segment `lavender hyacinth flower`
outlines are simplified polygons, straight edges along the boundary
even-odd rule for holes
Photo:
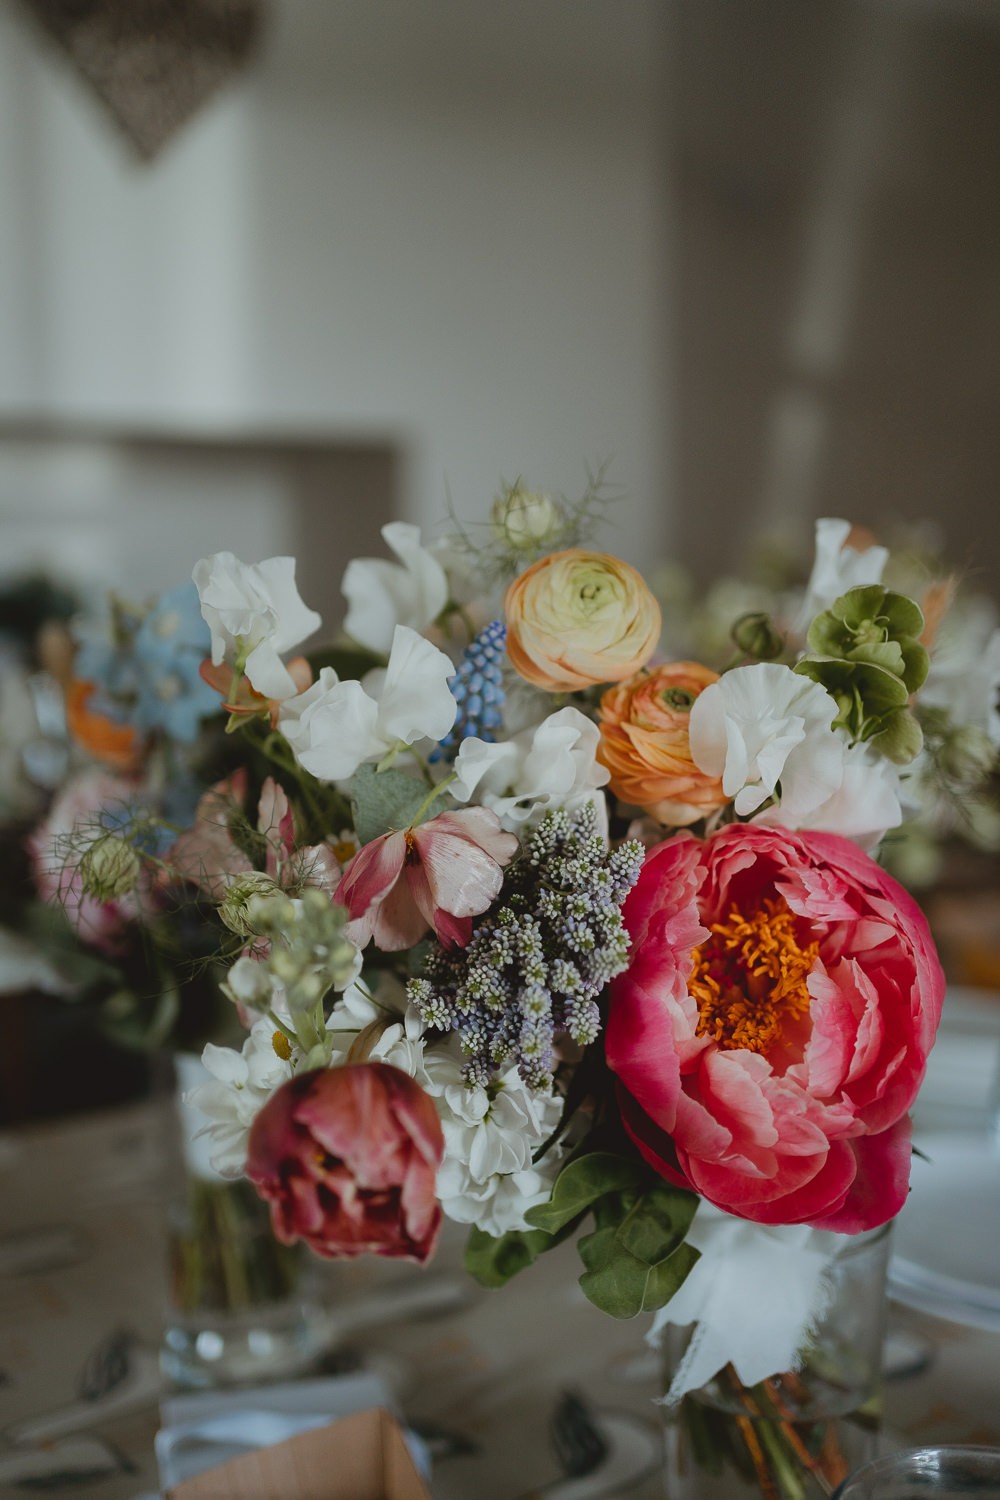
[[[442,1032],[457,1031],[466,1060],[463,1071],[470,1085],[484,1085],[513,1062],[529,1087],[549,1090],[557,1063],[555,1044],[560,1033],[585,1046],[598,1037],[601,1021],[598,998],[605,985],[628,965],[628,941],[620,908],[639,875],[645,851],[634,840],[609,853],[598,831],[592,803],[574,812],[550,811],[533,833],[520,859],[509,870],[500,904],[478,922],[468,946],[456,951],[433,948],[421,976],[408,982],[407,995],[429,1027]]]

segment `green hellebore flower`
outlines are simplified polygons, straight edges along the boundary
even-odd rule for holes
[[[814,618],[807,635],[808,652],[793,669],[823,685],[839,704],[836,725],[850,733],[855,741],[867,741],[897,764],[906,764],[918,754],[923,742],[921,727],[909,708],[909,698],[924,682],[929,666],[929,657],[918,638],[924,624],[922,612],[914,600],[875,584],[853,588]]]

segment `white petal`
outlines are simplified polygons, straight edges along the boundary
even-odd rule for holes
[[[412,630],[404,626],[396,626],[386,676],[378,708],[378,731],[387,745],[400,742],[411,744],[422,738],[441,740],[452,727],[457,714],[457,704],[448,687],[448,679],[455,673],[454,665],[446,654]]]

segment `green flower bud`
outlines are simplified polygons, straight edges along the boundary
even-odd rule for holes
[[[228,888],[218,908],[220,918],[226,927],[239,937],[247,937],[261,932],[263,924],[261,918],[264,914],[260,908],[265,905],[261,898],[272,898],[281,894],[280,889],[273,878],[261,872],[251,871],[237,878]]]
[[[496,498],[492,506],[491,521],[495,533],[501,541],[515,550],[533,552],[559,535],[563,526],[563,517],[560,507],[545,493],[528,490],[518,484]]]
[[[950,781],[965,787],[973,787],[987,778],[997,763],[998,750],[987,732],[977,725],[963,725],[957,727],[945,737],[940,756],[941,769]]]
[[[782,654],[784,643],[782,637],[773,624],[768,614],[764,612],[750,612],[737,619],[731,630],[731,637],[737,648],[747,656],[759,661],[773,661]]]
[[[79,871],[85,893],[101,902],[110,902],[128,894],[135,889],[141,869],[141,859],[134,847],[121,835],[109,832],[99,836],[87,849],[80,860]]]

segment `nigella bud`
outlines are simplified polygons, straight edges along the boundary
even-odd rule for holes
[[[750,612],[740,617],[732,626],[731,637],[737,648],[747,656],[758,661],[771,661],[780,656],[784,646],[783,639],[766,612]]]
[[[100,835],[87,849],[80,860],[79,871],[84,892],[100,902],[107,903],[125,896],[134,890],[141,870],[141,860],[133,846],[121,835],[111,832]]]
[[[262,872],[251,871],[238,877],[228,887],[218,909],[220,918],[226,927],[239,937],[247,937],[259,933],[261,929],[254,907],[260,899],[281,895],[280,888],[271,877]]]
[[[997,762],[998,750],[986,730],[975,725],[967,724],[955,728],[947,737],[941,750],[941,766],[948,779],[965,787],[972,787],[987,778]]]
[[[500,540],[516,550],[532,552],[557,537],[563,527],[563,515],[557,503],[547,494],[528,490],[517,483],[495,499],[491,512],[492,525]]]

